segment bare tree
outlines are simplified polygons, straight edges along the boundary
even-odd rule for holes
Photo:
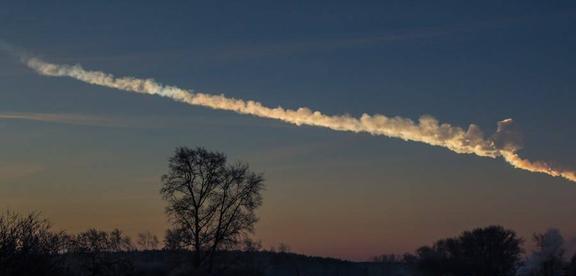
[[[177,229],[168,229],[165,234],[164,243],[164,249],[167,250],[175,251],[176,250],[180,250],[184,248],[183,243],[183,239],[181,233],[182,232]]]
[[[290,248],[286,243],[280,242],[282,243],[279,243],[278,247],[278,251],[281,253],[288,253],[290,252]]]
[[[545,276],[552,275],[561,275],[565,265],[564,254],[565,254],[564,243],[564,239],[559,230],[552,228],[543,233],[533,235],[533,239],[536,244],[536,250],[525,260],[524,264],[519,271],[518,275],[541,275]]]
[[[372,258],[372,261],[378,263],[389,264],[393,264],[402,262],[403,260],[402,256],[393,254],[381,254],[383,255],[376,256]]]
[[[154,250],[158,249],[159,241],[156,235],[154,235],[148,231],[141,233],[138,234],[137,242],[139,249],[144,250]]]
[[[50,224],[37,213],[31,213],[27,215],[21,215],[8,211],[0,215],[0,275],[57,275],[62,273],[63,265],[63,259],[61,254],[64,250],[65,246],[65,236],[63,232],[52,232],[50,229]]]
[[[133,249],[133,247],[129,237],[123,234],[120,230],[116,229],[110,232],[101,231],[94,229],[90,229],[85,232],[80,233],[71,238],[71,242],[70,251],[80,257],[80,261],[83,268],[87,270],[92,275],[123,275],[132,270],[132,263],[127,259],[122,257],[119,253],[129,251]]]
[[[253,226],[257,219],[254,210],[262,204],[261,192],[263,188],[263,179],[261,175],[251,172],[247,164],[242,163],[228,164],[226,156],[218,152],[210,152],[203,148],[190,149],[185,147],[176,148],[175,154],[169,161],[169,172],[161,178],[163,183],[161,193],[169,204],[167,211],[174,225],[173,234],[177,233],[180,240],[180,247],[194,250],[194,266],[199,267],[208,260],[212,266],[214,253],[220,249],[237,244],[243,235],[253,232]]]
[[[258,240],[259,241],[256,241],[248,237],[249,238],[245,238],[242,242],[242,251],[247,252],[253,253],[254,252],[258,252],[262,250],[262,242]]]

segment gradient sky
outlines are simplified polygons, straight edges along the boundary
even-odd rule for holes
[[[576,80],[576,4],[565,1],[465,1],[379,1],[359,3],[332,1],[319,2],[175,1],[162,5],[155,1],[1,1],[0,6],[0,39],[53,63],[80,63],[86,68],[122,75],[154,78],[162,83],[292,108],[306,106],[331,114],[377,113],[416,119],[425,113],[462,128],[476,122],[487,134],[493,133],[499,120],[513,117],[524,134],[523,156],[537,160],[549,160],[568,167],[576,168]],[[474,227],[501,224],[526,237],[556,226],[568,237],[576,234],[576,183],[514,169],[502,161],[457,154],[441,148],[389,138],[288,125],[280,122],[190,106],[151,96],[136,95],[66,79],[41,77],[6,54],[0,54],[0,207],[19,211],[40,210],[57,228],[74,232],[93,227],[108,229],[117,227],[131,234],[148,230],[161,235],[168,226],[160,194],[160,176],[167,171],[167,161],[176,146],[202,146],[227,153],[231,160],[243,160],[265,175],[267,187],[255,235],[268,247],[284,242],[300,253],[362,260],[381,253],[403,253]],[[5,118],[16,113],[21,119]]]

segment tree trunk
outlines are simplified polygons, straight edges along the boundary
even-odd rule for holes
[[[209,265],[208,272],[211,273],[213,272],[214,262],[214,254],[211,254],[209,257]]]
[[[202,260],[201,251],[197,249],[194,253],[193,264],[194,268],[199,268],[201,266]]]

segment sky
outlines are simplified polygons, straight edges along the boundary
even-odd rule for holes
[[[501,160],[458,154],[442,148],[373,135],[341,132],[190,106],[159,97],[131,94],[70,79],[42,77],[6,53],[0,54],[0,208],[21,211],[37,210],[50,219],[55,228],[75,232],[94,227],[105,229],[120,228],[132,235],[148,230],[161,236],[169,226],[160,194],[160,176],[167,172],[168,159],[177,146],[201,146],[226,153],[230,159],[246,161],[254,171],[264,173],[266,188],[255,235],[268,248],[285,242],[294,251],[305,254],[364,260],[383,253],[403,253],[472,228],[496,224],[512,229],[528,239],[533,234],[555,226],[566,236],[576,236],[576,182],[515,169]],[[306,106],[330,114],[381,114],[415,119],[426,114],[456,126],[479,125],[487,135],[495,132],[497,121],[512,117],[523,134],[522,156],[571,168],[576,168],[575,87],[576,5],[567,1],[433,1],[379,1],[355,3],[348,1],[211,1],[173,1],[166,5],[153,1],[1,1],[0,6],[0,39],[44,60],[61,64],[81,64],[86,68],[126,76],[150,78],[169,85],[291,108]]]

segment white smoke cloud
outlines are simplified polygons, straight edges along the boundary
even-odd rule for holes
[[[302,107],[294,110],[280,107],[272,108],[254,101],[229,98],[222,95],[215,95],[195,92],[177,87],[163,85],[151,79],[141,79],[130,77],[117,77],[103,72],[86,70],[78,65],[61,65],[48,63],[36,58],[24,58],[23,62],[40,74],[48,76],[69,77],[88,83],[126,91],[165,97],[191,105],[208,107],[214,109],[233,111],[238,113],[279,120],[296,125],[307,125],[327,128],[338,131],[361,132],[423,143],[446,148],[457,153],[470,154],[493,158],[501,157],[513,166],[520,169],[561,177],[576,182],[576,171],[557,169],[543,162],[534,162],[520,158],[516,152],[520,147],[514,133],[509,129],[513,122],[509,119],[499,122],[498,131],[492,138],[486,138],[478,126],[472,124],[466,129],[439,122],[431,116],[422,116],[417,122],[406,118],[364,114],[358,118],[347,115],[328,115]]]

